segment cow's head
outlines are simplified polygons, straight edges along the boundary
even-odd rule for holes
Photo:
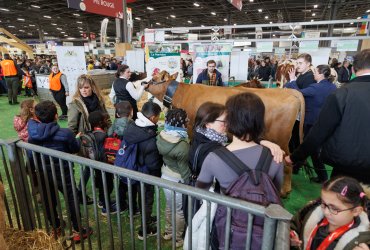
[[[153,79],[148,82],[149,84],[147,91],[156,97],[158,100],[163,101],[163,98],[166,92],[168,86],[171,81],[176,79],[179,73],[175,73],[171,75],[166,71],[164,69],[163,71],[156,73],[153,74]]]

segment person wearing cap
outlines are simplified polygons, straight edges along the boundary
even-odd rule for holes
[[[66,98],[69,94],[69,89],[67,79],[65,75],[61,72],[60,73],[59,68],[57,64],[54,64],[51,69],[52,71],[50,75],[49,76],[49,88],[53,96],[53,97],[60,107],[62,111],[62,115],[58,117],[61,120],[65,120],[67,119],[67,115],[68,109],[66,103]]]

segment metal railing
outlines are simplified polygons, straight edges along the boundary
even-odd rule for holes
[[[280,206],[275,204],[265,207],[255,204],[170,181],[77,156],[26,143],[21,141],[6,141],[0,140],[0,152],[2,167],[0,171],[0,179],[4,184],[6,190],[5,199],[6,213],[8,226],[25,230],[42,229],[64,239],[64,243],[72,248],[89,249],[121,249],[125,248],[136,249],[148,249],[148,245],[152,249],[176,249],[176,238],[172,237],[172,244],[162,242],[161,233],[161,218],[164,212],[161,208],[161,189],[169,189],[172,194],[171,208],[172,228],[172,235],[176,235],[175,219],[176,215],[175,201],[176,193],[187,195],[188,203],[188,219],[190,222],[193,216],[191,211],[195,199],[204,200],[207,206],[206,223],[206,249],[209,249],[210,239],[210,208],[211,202],[227,207],[225,242],[225,249],[229,249],[230,235],[231,213],[233,209],[238,209],[248,213],[249,222],[247,226],[246,249],[250,249],[252,230],[252,219],[257,216],[264,218],[263,240],[262,249],[266,250],[277,249],[290,249],[289,230],[291,214]],[[105,204],[108,210],[106,219],[99,216],[96,186],[95,180],[91,177],[91,183],[86,190],[92,194],[93,202],[92,206],[87,206],[86,191],[82,188],[82,198],[79,197],[75,181],[74,171],[78,171],[82,177],[83,167],[87,167],[93,177],[95,171],[102,171]],[[146,224],[147,220],[145,210],[145,190],[148,185],[154,185],[155,194],[154,207],[155,207],[157,236],[155,241],[147,239]],[[81,241],[78,246],[71,238],[73,234],[73,227],[71,219],[71,209],[74,209],[79,229],[92,227],[95,232],[84,240],[80,232]],[[114,216],[110,214],[109,207],[106,173],[114,174],[114,193],[117,204],[118,213]],[[121,214],[120,200],[121,192],[119,186],[121,177],[126,177],[128,181],[128,214]],[[139,181],[141,200],[141,218],[140,222],[135,218],[133,204],[133,188],[132,181]],[[135,241],[135,224],[142,225],[143,233],[143,243]],[[60,232],[56,232],[57,218],[60,218]],[[188,223],[188,234],[192,236],[192,223]],[[188,249],[192,249],[192,237],[188,237]],[[54,205],[50,199],[55,196],[56,209],[49,209]],[[67,202],[69,195],[73,195],[73,203]],[[41,194],[41,201],[37,201],[37,193]],[[82,187],[85,184],[81,177]],[[59,191],[64,195],[60,198]]]

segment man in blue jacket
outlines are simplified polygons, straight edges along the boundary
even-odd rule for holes
[[[77,242],[81,241],[79,232],[78,219],[80,216],[80,211],[79,207],[75,207],[71,177],[73,178],[73,173],[69,169],[68,161],[63,161],[61,166],[58,158],[52,158],[55,167],[56,183],[53,182],[53,178],[50,158],[46,155],[44,155],[44,162],[41,161],[41,155],[36,153],[41,178],[42,192],[43,198],[45,201],[45,207],[49,223],[52,224],[53,232],[59,236],[61,232],[61,221],[62,215],[58,215],[56,207],[57,205],[57,198],[55,192],[55,188],[64,194],[63,183],[61,172],[62,168],[64,169],[66,188],[67,203],[74,231],[73,234],[73,240]],[[37,119],[30,119],[28,123],[29,143],[37,145],[67,153],[77,153],[80,148],[80,142],[75,137],[72,131],[66,128],[60,128],[57,122],[58,117],[57,113],[57,109],[55,105],[52,101],[43,101],[35,106],[35,114]],[[81,228],[82,237],[86,238],[92,233],[92,229]],[[45,169],[48,180],[48,182],[45,180],[43,172]],[[50,194],[50,201],[48,199],[48,191]],[[51,207],[49,206],[49,201],[51,205]]]
[[[223,86],[222,78],[222,74],[216,69],[216,62],[213,60],[209,60],[207,63],[207,68],[202,71],[198,76],[196,82],[197,83],[201,83],[206,85],[215,86]]]

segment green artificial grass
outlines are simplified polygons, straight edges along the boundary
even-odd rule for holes
[[[298,175],[293,175],[292,186],[292,191],[287,198],[283,199],[284,206],[290,213],[294,214],[309,201],[320,196],[320,185],[315,183],[311,183],[305,175],[302,169]],[[13,139],[17,138],[17,134],[14,130],[13,125],[13,116],[19,113],[19,105],[9,105],[8,100],[6,96],[0,96],[0,139]],[[98,215],[101,233],[102,249],[106,249],[110,248],[109,237],[109,231],[107,219],[100,214],[101,210],[98,208]],[[124,248],[130,248],[130,231],[128,213],[126,212],[120,216],[123,233]],[[111,217],[114,236],[115,247],[117,248],[119,243],[118,237],[117,216],[116,214]],[[163,234],[165,221],[164,217],[165,201],[163,192],[161,190],[161,230]],[[95,229],[97,221],[95,220],[93,206],[87,206],[89,219],[89,225]],[[156,249],[156,237],[152,237],[148,239],[148,249]],[[97,233],[95,232],[91,238],[93,249],[97,249]],[[166,241],[162,240],[162,249],[171,249],[171,241]],[[75,178],[78,185],[80,175],[79,166],[75,166]],[[135,243],[137,249],[141,249],[143,246],[141,241],[137,239],[136,232],[135,234]],[[6,193],[8,200],[11,200],[10,191],[6,181],[4,181],[5,185]],[[2,161],[0,164],[0,174],[4,180],[6,175],[5,175],[3,163]],[[135,231],[137,232],[140,222],[140,217],[135,219]],[[91,185],[91,177],[88,186],[88,195],[92,198]],[[66,216],[64,206],[64,200],[61,194],[60,196],[64,216]],[[67,121],[58,121],[61,127],[67,127]],[[19,96],[18,101],[20,102],[26,99],[24,96]],[[81,205],[81,213],[84,214],[84,209]],[[38,206],[42,215],[42,206]],[[113,191],[112,197],[115,201],[115,195]],[[14,212],[13,212],[13,220],[15,223]],[[10,207],[14,206],[10,201]],[[44,223],[44,217],[40,220]],[[153,213],[155,213],[155,204],[154,206]],[[87,247],[87,241],[84,246]],[[80,249],[79,245],[76,249]]]

